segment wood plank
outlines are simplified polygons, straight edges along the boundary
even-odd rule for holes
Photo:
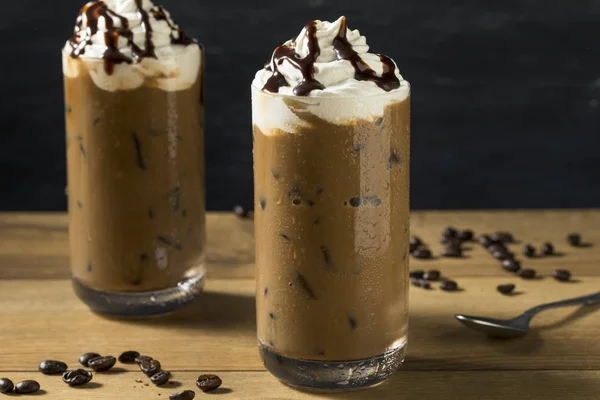
[[[105,354],[117,354],[124,350],[135,349],[164,361],[171,370],[263,370],[256,349],[255,329],[254,282],[248,279],[210,280],[207,285],[207,293],[189,308],[180,313],[166,317],[142,320],[124,320],[108,319],[91,313],[73,294],[68,280],[0,280],[0,303],[3,307],[0,322],[0,371],[15,370],[34,371],[43,357],[73,362],[83,352],[94,351]],[[464,292],[452,293],[414,288],[411,292],[408,358],[403,370],[424,371],[447,370],[600,370],[600,343],[597,339],[600,328],[600,306],[573,307],[547,311],[534,318],[532,333],[524,338],[506,341],[491,340],[460,325],[453,318],[454,313],[481,314],[493,317],[510,317],[538,304],[600,291],[600,277],[586,277],[575,283],[562,283],[549,279],[526,281],[507,276],[502,279],[490,277],[458,279]],[[508,298],[495,292],[496,284],[515,281],[522,294]]]
[[[462,400],[504,400],[508,399],[531,400],[597,399],[600,391],[600,371],[521,371],[419,372],[401,371],[379,386],[365,391],[330,394],[306,393],[292,389],[282,384],[266,372],[217,372],[223,381],[223,386],[213,393],[202,394],[196,387],[194,383],[198,375],[207,372],[201,371],[173,372],[172,384],[167,384],[163,387],[156,387],[151,384],[148,378],[139,372],[96,373],[91,384],[78,388],[71,388],[64,384],[59,377],[19,372],[4,374],[14,380],[35,379],[39,381],[44,392],[49,398],[68,400],[73,399],[100,400],[113,399],[146,400],[151,398],[167,400],[170,393],[188,389],[196,391],[196,399],[216,397],[228,399],[270,400],[325,399],[399,399],[444,400],[451,398],[458,398]]]
[[[492,232],[498,230],[510,230],[522,243],[512,246],[517,253],[524,243],[532,243],[537,246],[546,241],[552,241],[565,256],[526,260],[527,264],[547,274],[557,268],[567,268],[582,276],[600,276],[600,214],[600,210],[553,210],[549,211],[482,211],[414,212],[412,216],[412,231],[423,238],[438,255],[442,245],[438,244],[440,233],[445,226],[452,225],[461,228],[471,228],[477,233]],[[0,279],[69,278],[66,214],[20,214],[0,213]],[[209,213],[207,219],[208,233],[208,266],[210,278],[252,278],[254,274],[254,249],[252,221],[240,219],[230,213]],[[452,276],[502,276],[503,272],[495,261],[479,246],[474,245],[474,250],[461,259],[412,260],[412,268],[436,268],[451,271]],[[597,245],[589,248],[574,249],[566,244],[565,235],[571,232],[581,232],[586,240]]]

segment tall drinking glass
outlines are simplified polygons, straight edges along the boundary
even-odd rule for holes
[[[409,89],[365,97],[302,97],[269,93],[252,87],[253,113],[256,261],[257,265],[257,322],[260,353],[267,369],[286,384],[307,389],[348,390],[376,385],[393,373],[403,361],[407,342],[408,304],[409,195],[410,104]]]

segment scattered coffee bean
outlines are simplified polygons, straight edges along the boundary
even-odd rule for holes
[[[500,243],[510,243],[514,242],[514,238],[512,234],[508,232],[496,232],[496,233],[490,236],[490,238],[493,242]]]
[[[154,385],[159,386],[163,385],[168,382],[171,376],[171,372],[161,370],[149,378]]]
[[[570,271],[562,269],[558,269],[558,270],[553,271],[552,275],[556,280],[566,282],[564,281],[569,281],[571,277],[571,275]]]
[[[513,284],[505,284],[501,285],[498,285],[497,287],[497,291],[503,294],[509,294],[513,292],[515,288],[515,285]]]
[[[450,238],[456,238],[458,234],[458,232],[454,227],[450,227],[450,226],[445,228],[442,234],[443,237]]]
[[[410,271],[409,276],[411,278],[422,279],[424,275],[424,271],[422,270],[413,270],[415,271]]]
[[[16,394],[29,394],[34,393],[40,390],[40,385],[37,381],[31,380],[26,380],[16,384],[15,389],[14,389]]]
[[[553,243],[546,242],[548,243],[544,243],[541,249],[542,254],[546,255],[550,255],[554,254],[554,246],[551,244]]]
[[[102,372],[110,370],[114,366],[117,361],[115,357],[111,356],[102,356],[104,357],[99,357],[91,359],[88,363],[88,367],[97,372]]]
[[[474,237],[474,234],[472,230],[463,230],[458,233],[458,239],[460,239],[462,241],[472,241]]]
[[[567,240],[570,245],[576,247],[581,246],[581,235],[577,233],[572,233],[567,236]]]
[[[147,376],[151,376],[157,373],[161,370],[161,363],[157,360],[151,359],[153,360],[143,360],[139,365],[140,368],[142,372],[144,372]]]
[[[169,396],[169,400],[193,400],[195,397],[195,392],[191,390],[185,390],[185,391],[174,393]]]
[[[63,381],[70,386],[80,386],[86,384],[92,380],[93,374],[90,372],[83,369],[76,369],[78,370],[73,370],[65,372],[62,377]]]
[[[221,386],[222,380],[216,375],[201,375],[197,378],[196,385],[204,392],[206,392],[214,390]]]
[[[449,280],[445,280],[447,281],[443,281],[440,285],[440,289],[446,291],[454,291],[458,290],[458,285],[455,281]]]
[[[430,259],[432,256],[431,252],[429,249],[423,248],[419,248],[415,250],[415,251],[411,253],[415,258],[420,259]]]
[[[423,275],[423,279],[427,280],[428,281],[436,281],[440,279],[441,278],[441,274],[440,271],[436,270],[430,270]]]
[[[442,250],[441,255],[445,257],[449,257],[456,258],[462,257],[462,250],[459,245],[451,244]]]
[[[492,256],[496,259],[501,261],[508,260],[512,258],[512,254],[510,252],[506,251],[496,251],[492,253]]]
[[[63,362],[59,361],[51,360],[46,360],[41,362],[39,366],[39,371],[44,374],[47,375],[61,374],[65,372],[68,368],[67,364]]]
[[[527,244],[523,249],[523,254],[528,257],[535,257],[536,250],[535,247],[530,244]]]
[[[489,235],[480,235],[478,239],[478,241],[482,246],[487,247],[492,244],[492,241]]]
[[[6,378],[0,378],[0,393],[10,393],[12,392],[14,388],[14,384],[10,379]]]
[[[415,236],[411,236],[409,240],[409,250],[411,253],[415,251],[418,247],[422,245],[422,242],[420,238]]]
[[[143,362],[146,361],[150,362],[149,361],[153,360],[153,358],[149,356],[141,355],[135,358],[135,363],[139,365]]]
[[[517,272],[521,269],[521,265],[519,261],[512,259],[507,259],[503,261],[502,262],[502,267],[506,270],[512,272]]]
[[[430,283],[422,279],[415,278],[411,278],[411,283],[415,286],[425,289],[430,289],[431,287]]]
[[[126,364],[134,364],[136,359],[136,358],[140,356],[140,353],[136,351],[125,351],[118,358],[119,362]]]
[[[530,279],[535,278],[536,274],[536,271],[532,269],[520,269],[518,273],[519,276],[525,279]]]
[[[240,205],[236,205],[234,208],[234,212],[238,217],[243,218],[248,218],[249,214],[248,210],[242,206]]]
[[[99,357],[101,357],[101,355],[97,353],[91,352],[90,353],[86,353],[80,356],[79,359],[79,363],[85,367],[88,367],[88,362],[92,359]]]
[[[491,244],[485,249],[491,254],[492,254],[499,251],[502,252],[506,252],[509,250],[501,243],[497,243],[499,244],[494,243],[492,244]]]

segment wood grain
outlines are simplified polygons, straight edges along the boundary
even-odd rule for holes
[[[161,318],[138,320],[124,320],[110,319],[91,313],[73,294],[68,280],[6,280],[0,282],[0,303],[3,309],[0,324],[0,371],[20,370],[35,371],[40,361],[46,358],[63,360],[73,363],[81,353],[92,351],[116,355],[125,350],[134,349],[162,360],[170,370],[263,370],[256,350],[254,281],[247,279],[209,280],[206,294],[190,307],[181,313]],[[458,282],[464,291],[455,293],[415,288],[411,290],[410,320],[408,358],[403,369],[415,371],[456,370],[600,370],[600,342],[596,339],[600,328],[600,306],[573,307],[547,311],[534,318],[532,334],[522,339],[505,341],[491,340],[460,325],[453,317],[454,313],[477,314],[500,317],[510,317],[538,304],[600,291],[600,277],[586,277],[575,283],[559,283],[550,278],[537,281],[524,281],[507,276],[503,278],[460,278]],[[521,295],[507,297],[495,292],[496,284],[514,281]]]
[[[521,243],[510,246],[518,253],[525,242],[538,246],[547,241],[552,242],[563,255],[559,257],[548,257],[526,261],[528,265],[547,274],[558,267],[572,269],[580,276],[600,276],[600,210],[553,210],[549,211],[476,211],[454,212],[413,212],[412,217],[412,233],[420,236],[437,255],[443,246],[439,242],[439,236],[445,226],[452,225],[462,229],[469,228],[478,233],[489,233],[499,230],[512,231]],[[69,278],[67,235],[67,217],[64,213],[50,214],[20,214],[0,213],[0,279],[22,279]],[[240,219],[230,213],[209,213],[207,218],[208,240],[208,266],[210,278],[252,278],[254,274],[254,246],[252,221]],[[452,276],[504,276],[496,261],[475,243],[463,259],[411,260],[412,268],[437,268],[451,271]],[[586,241],[597,245],[587,248],[573,248],[567,245],[565,237],[569,232],[580,232]]]
[[[600,371],[506,371],[428,372],[400,371],[385,383],[368,391],[334,394],[310,394],[294,390],[280,383],[267,372],[217,372],[223,381],[223,386],[213,393],[202,394],[194,385],[197,376],[204,371],[173,372],[172,383],[160,388],[153,386],[145,376],[139,372],[96,373],[90,384],[79,388],[70,388],[62,382],[60,377],[44,376],[38,373],[11,373],[8,377],[14,380],[37,379],[48,399],[84,399],[89,400],[126,399],[131,400],[168,399],[169,394],[188,389],[196,391],[196,399],[211,398],[263,400],[334,399],[360,399],[445,400],[454,398],[462,400],[504,400],[508,399],[531,400],[597,400],[600,389]]]

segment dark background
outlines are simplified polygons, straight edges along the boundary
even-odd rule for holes
[[[275,46],[299,32],[303,25],[313,19],[333,20],[343,13],[349,18],[349,27],[365,33],[373,51],[393,56],[413,88],[412,208],[600,207],[600,0],[455,0],[218,0],[162,0],[178,23],[207,46],[207,192],[209,209],[228,209],[235,203],[252,204],[252,175],[249,86],[256,70],[268,59]],[[84,2],[75,0],[3,2],[0,22],[1,76],[0,106],[0,210],[62,210],[66,208],[62,84],[60,49],[71,33],[77,12]]]

